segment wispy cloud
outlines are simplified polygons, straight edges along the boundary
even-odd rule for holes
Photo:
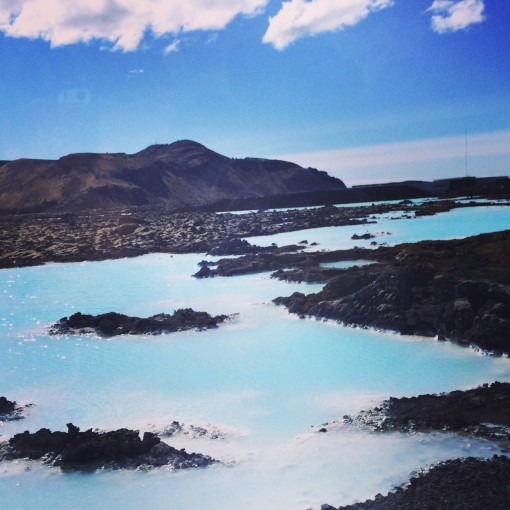
[[[176,40],[171,43],[165,48],[165,53],[168,54],[176,52],[179,50],[180,41],[178,40]]]
[[[53,47],[95,40],[108,41],[115,50],[132,51],[137,49],[146,32],[150,31],[156,38],[169,33],[174,34],[199,30],[221,30],[238,15],[250,16],[259,14],[270,0],[185,0],[152,0],[148,2],[136,2],[132,0],[46,0],[0,0],[0,31],[12,37],[40,38],[50,42]]]
[[[482,22],[485,19],[484,12],[485,5],[483,0],[434,0],[431,6],[428,10],[433,13],[431,22],[433,30],[438,33],[453,32],[465,29],[471,25]]]
[[[218,39],[219,35],[217,32],[215,32],[208,37],[207,42],[207,43],[212,44],[216,43]]]
[[[353,183],[362,182],[364,174],[369,175],[369,182],[374,182],[374,178],[381,169],[407,169],[407,178],[417,179],[428,179],[427,175],[417,176],[413,171],[417,166],[433,168],[439,162],[450,162],[457,160],[462,163],[463,168],[466,147],[464,135],[457,136],[392,143],[350,148],[345,148],[323,151],[277,155],[279,159],[293,161],[304,166],[316,167],[345,177]],[[472,135],[468,136],[468,154],[470,160],[497,157],[502,161],[510,159],[510,130]],[[383,175],[379,180],[387,180],[387,176]],[[405,172],[398,177],[405,176]],[[502,170],[507,171],[507,166]]]
[[[263,38],[263,42],[271,44],[277,49],[282,50],[297,39],[325,32],[340,30],[358,23],[371,13],[393,5],[393,0],[345,0],[340,2],[336,0],[291,0],[283,3],[279,12],[269,20],[269,26]]]

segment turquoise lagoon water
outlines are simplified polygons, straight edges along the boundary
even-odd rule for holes
[[[398,200],[358,202],[350,203],[332,204],[336,207],[348,208],[355,207],[362,207],[383,204],[397,204],[402,202],[402,199],[396,199]],[[509,200],[507,199],[470,198],[466,197],[467,198],[458,198],[454,201],[460,202],[493,203],[508,204]],[[322,206],[303,206],[301,207],[269,208],[270,211],[278,211],[301,210],[314,209]],[[254,213],[258,211],[257,209],[248,209],[250,210],[228,211],[222,211],[216,214],[231,214],[240,215]],[[417,198],[410,201],[416,204],[420,204],[428,202],[432,202],[443,201],[435,198]]]
[[[246,238],[250,243],[262,246],[268,246],[275,241],[280,245],[296,244],[303,240],[319,243],[309,250],[334,249],[346,249],[355,245],[360,247],[371,248],[370,242],[394,244],[404,242],[416,242],[424,240],[460,238],[485,233],[510,229],[510,211],[509,206],[501,206],[481,206],[473,208],[462,208],[454,209],[447,213],[442,213],[431,216],[415,217],[411,219],[401,218],[403,214],[399,211],[381,215],[371,215],[368,219],[374,223],[341,227],[325,227],[268,236],[255,236]],[[352,235],[368,233],[375,234],[375,238],[368,240],[351,240]]]
[[[34,403],[23,421],[0,424],[3,439],[26,429],[34,431],[41,427],[64,430],[69,420],[83,428],[111,429],[125,427],[157,431],[174,420],[221,430],[221,439],[183,435],[167,441],[180,448],[207,453],[225,462],[205,470],[132,472],[108,471],[89,474],[64,474],[35,462],[0,463],[2,509],[77,509],[100,508],[127,509],[151,508],[176,510],[199,507],[210,509],[319,509],[323,502],[339,505],[365,499],[405,481],[411,471],[447,458],[471,455],[489,456],[500,451],[489,442],[447,434],[376,434],[346,426],[333,427],[322,435],[310,427],[354,413],[387,397],[465,388],[496,380],[510,380],[510,359],[487,357],[471,350],[434,340],[343,327],[329,322],[301,320],[272,305],[270,299],[296,291],[315,292],[320,285],[291,284],[270,279],[269,274],[199,280],[191,277],[203,256],[154,254],[132,259],[44,266],[0,271],[0,393],[23,404]],[[57,319],[75,312],[98,313],[113,311],[143,316],[184,307],[238,315],[216,330],[146,337],[133,336],[104,339],[87,336],[48,337],[46,327]],[[349,236],[370,229],[392,232],[392,242],[422,238],[449,238],[509,227],[509,208],[472,208],[414,220],[381,220],[375,225],[321,230],[321,247],[354,245]],[[295,233],[297,239],[318,240],[317,230]],[[290,233],[260,241],[284,243]]]

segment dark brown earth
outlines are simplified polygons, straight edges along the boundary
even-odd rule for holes
[[[65,471],[91,471],[104,468],[115,469],[133,469],[141,467],[171,466],[176,469],[207,466],[215,462],[211,457],[176,449],[163,442],[154,433],[146,432],[140,440],[139,431],[124,429],[106,432],[98,432],[91,429],[81,432],[79,428],[69,423],[67,432],[52,432],[44,427],[33,434],[27,431],[15,435],[8,441],[0,444],[0,460],[12,460],[26,458],[33,460],[42,460],[47,464],[58,467]]]
[[[322,505],[321,510],[508,510],[510,506],[510,458],[503,456],[494,456],[489,460],[471,457],[464,459],[450,460],[437,465],[430,470],[411,477],[408,484],[404,487],[397,487],[385,496],[378,494],[375,499],[336,508],[329,505]]]
[[[105,337],[120,335],[156,335],[193,329],[200,330],[215,328],[229,318],[225,314],[213,317],[206,312],[199,312],[189,309],[177,309],[172,315],[162,313],[146,318],[132,317],[117,313],[111,312],[94,316],[78,312],[69,317],[63,318],[49,328],[49,335],[76,334],[82,334],[93,333]]]

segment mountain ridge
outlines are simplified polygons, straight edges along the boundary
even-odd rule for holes
[[[72,211],[147,205],[163,205],[176,208],[202,206],[221,200],[262,197],[316,191],[345,189],[345,184],[340,180],[316,169],[299,167],[296,163],[260,158],[229,158],[191,140],[181,140],[168,144],[155,144],[133,154],[119,153],[72,153],[55,160],[22,158],[0,165],[0,212],[39,212],[67,210]]]

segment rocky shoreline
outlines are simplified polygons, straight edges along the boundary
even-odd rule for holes
[[[353,417],[345,416],[337,422],[325,423],[315,427],[316,432],[325,433],[337,426],[354,425],[368,428],[378,433],[397,432],[411,433],[418,432],[450,432],[483,438],[495,442],[504,453],[510,451],[510,383],[496,382],[464,391],[454,391],[449,393],[397,398],[391,397],[376,408],[364,411]],[[510,507],[510,457],[494,455],[491,459],[473,458],[449,460],[412,476],[404,486],[396,487],[385,496],[379,494],[372,500],[336,508],[326,504],[320,510],[429,510],[484,509],[505,510]]]
[[[156,252],[173,253],[214,253],[223,243],[240,238],[332,226],[360,225],[373,222],[373,215],[399,212],[406,218],[449,211],[453,208],[502,205],[496,202],[483,203],[448,200],[434,201],[418,204],[406,200],[396,204],[378,203],[370,206],[346,207],[325,206],[307,209],[250,212],[243,214],[183,211],[179,212],[159,207],[132,207],[127,209],[95,210],[79,213],[75,212],[0,215],[0,268],[32,266],[52,262],[66,262],[89,261],[130,257]],[[240,254],[236,249],[221,253],[217,254]]]
[[[362,257],[375,259],[379,264],[345,269],[330,280],[319,293],[307,295],[297,292],[288,297],[279,297],[273,302],[287,307],[290,312],[300,315],[333,320],[349,325],[378,328],[410,335],[436,337],[453,341],[463,345],[473,345],[482,350],[497,354],[510,354],[510,260],[507,255],[510,251],[510,230],[457,240],[441,241],[430,241],[379,248]],[[285,273],[275,273],[280,279]]]
[[[374,250],[359,248],[343,250],[308,252],[297,252],[295,244],[288,247],[283,247],[267,252],[248,254],[234,258],[223,258],[213,262],[201,261],[201,269],[193,275],[197,278],[205,278],[219,276],[227,277],[253,273],[274,271],[273,277],[283,280],[313,283],[325,283],[333,277],[343,273],[343,269],[321,267],[322,263],[367,260],[375,258]],[[309,243],[304,239],[297,248],[304,249]]]
[[[265,235],[324,226],[338,226],[368,223],[367,214],[376,214],[376,209],[385,210],[381,205],[373,211],[354,211],[350,208],[325,207],[311,210],[282,211],[278,212],[262,211],[239,215],[229,213],[221,214],[201,212],[184,212],[178,213],[159,208],[132,208],[124,210],[94,211],[87,213],[40,214],[0,216],[0,242],[3,247],[0,257],[0,268],[39,265],[50,262],[73,262],[123,258],[158,252],[165,253],[212,253],[227,241],[250,236]],[[232,251],[224,254],[236,254],[237,250]]]
[[[379,494],[372,500],[345,506],[335,507],[328,504],[321,505],[321,510],[460,510],[464,509],[475,510],[508,510],[510,506],[510,458],[496,455],[489,459],[483,459],[471,457],[446,461],[411,477],[408,483],[403,487],[397,487],[385,496]]]
[[[78,312],[69,317],[64,317],[50,327],[48,331],[49,335],[84,334],[92,333],[104,337],[110,337],[118,335],[157,335],[186,330],[201,330],[215,328],[230,318],[225,315],[212,316],[206,312],[197,312],[190,308],[177,310],[171,315],[162,313],[146,318],[133,317],[113,312],[96,315],[83,314]]]
[[[265,271],[282,280],[326,283],[321,293],[306,295],[299,293],[274,300],[298,315],[329,319],[352,325],[384,329],[451,340],[463,345],[474,345],[488,352],[510,354],[510,231],[451,241],[432,241],[366,250],[361,248],[328,252],[304,252],[307,242],[280,248],[254,246],[240,238],[327,226],[362,225],[373,221],[372,215],[398,211],[407,218],[473,205],[451,201],[431,202],[420,206],[407,202],[351,208],[323,207],[309,210],[261,211],[241,215],[198,212],[173,212],[152,208],[138,208],[125,211],[1,216],[0,240],[5,248],[0,254],[0,268],[134,256],[154,252],[181,253],[202,252],[217,256],[236,255],[236,259],[222,259],[214,264],[203,262],[195,277],[229,276]],[[17,434],[0,446],[0,460],[37,459],[66,471],[89,471],[99,469],[144,469],[159,466],[174,468],[203,467],[218,462],[210,457],[174,449],[148,431],[141,440],[137,431],[125,429],[110,432],[84,431],[68,423],[68,432],[52,432],[47,429]],[[476,435],[500,442],[510,442],[509,383],[495,383],[488,388],[391,400],[351,420],[379,430],[419,431],[444,430]],[[464,508],[467,500],[475,508],[508,509],[510,461],[506,456],[489,459],[450,460],[412,479],[407,487],[369,501],[340,509],[434,509]],[[179,309],[173,316],[161,314],[146,318],[131,317],[113,312],[96,316],[78,313],[55,323],[48,332],[53,335],[92,333],[107,337],[119,334],[157,334],[188,329],[214,328],[229,317]],[[342,269],[322,267],[325,262],[370,261],[371,265]],[[182,425],[175,421],[166,433],[170,436],[181,432]],[[203,434],[193,428],[190,433]],[[323,509],[335,510],[326,504]]]
[[[490,385],[486,384],[478,388],[441,394],[428,394],[410,397],[390,398],[374,409],[363,411],[353,418],[345,415],[344,422],[368,427],[377,432],[397,431],[402,432],[427,432],[436,431],[453,432],[485,438],[495,442],[508,451],[510,447],[510,383],[496,382]]]
[[[104,432],[94,431],[90,429],[83,432],[70,422],[66,432],[54,431],[44,428],[32,433],[27,431],[15,435],[6,442],[0,444],[0,461],[9,461],[19,459],[42,460],[45,464],[59,468],[63,471],[94,471],[100,469],[147,469],[164,466],[174,469],[205,467],[217,462],[209,456],[178,450],[161,441],[158,436],[147,431],[140,440],[139,431],[126,429]]]
[[[286,306],[290,312],[298,315],[334,320],[347,325],[369,327],[398,332],[402,334],[435,337],[441,340],[450,340],[462,345],[470,345],[492,354],[510,354],[510,260],[507,255],[510,251],[510,230],[445,241],[424,241],[374,249],[355,248],[344,250],[310,252],[286,251],[284,247],[272,252],[250,253],[234,258],[223,258],[213,262],[201,261],[201,269],[193,275],[198,278],[221,276],[226,277],[259,272],[272,272],[272,277],[287,281],[327,284],[320,292],[306,295],[300,292],[273,300],[276,304]],[[352,261],[354,266],[346,269],[323,267],[324,263]]]

